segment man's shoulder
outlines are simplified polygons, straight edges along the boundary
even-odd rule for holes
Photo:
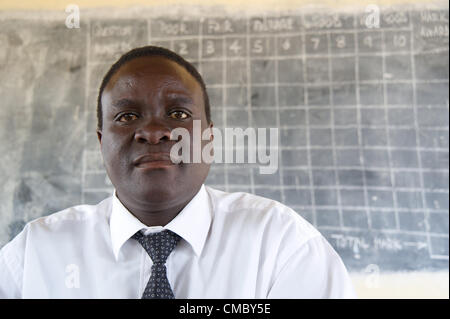
[[[301,215],[296,212],[291,208],[281,202],[268,198],[246,192],[227,192],[206,186],[206,189],[212,200],[212,204],[216,212],[230,213],[237,212],[241,213],[244,212],[254,214],[277,216],[284,218],[293,219],[296,221],[305,221]]]
[[[320,235],[319,231],[301,216],[301,212],[297,212],[286,205],[278,201],[246,192],[227,192],[215,189],[207,186],[206,189],[212,201],[214,218],[231,219],[233,223],[246,223],[246,227],[254,227],[268,229],[272,229],[280,234],[285,233],[289,233],[300,236],[304,240]]]
[[[74,223],[81,222],[94,222],[101,221],[108,217],[111,211],[110,207],[111,207],[112,198],[111,196],[95,204],[83,204],[75,205],[39,218],[33,220],[29,222],[30,226],[44,226],[48,227],[55,226],[62,223],[70,222]]]
[[[24,227],[12,240],[2,247],[2,250],[12,249],[13,247],[20,246],[24,248],[26,242],[31,238],[36,241],[51,239],[53,235],[59,234],[66,236],[70,236],[78,232],[88,224],[95,225],[99,223],[108,223],[108,216],[110,212],[111,197],[109,197],[94,205],[82,204],[69,207],[42,217],[36,218],[26,223]]]

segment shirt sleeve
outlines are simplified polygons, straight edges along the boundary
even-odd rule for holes
[[[22,298],[23,267],[24,254],[27,232],[27,227],[11,241],[4,246],[0,251],[0,299],[17,299]]]
[[[340,257],[322,235],[311,238],[298,248],[294,254],[289,258],[276,277],[274,283],[269,291],[267,298],[272,299],[284,298],[285,299],[309,299],[330,298],[334,299],[341,298],[357,298],[351,280],[345,267]]]

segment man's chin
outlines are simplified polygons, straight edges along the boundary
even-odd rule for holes
[[[154,187],[143,192],[142,197],[145,200],[150,203],[163,203],[173,201],[176,196],[173,189],[167,189],[167,185],[166,187],[162,186],[158,187]]]
[[[130,207],[134,206],[139,207],[146,207],[149,209],[163,209],[169,206],[174,205],[177,199],[177,194],[175,194],[175,190],[168,188],[168,185],[151,185],[153,186],[141,187],[132,189],[130,188],[123,192],[119,192],[119,198],[122,197],[121,200],[124,200]]]

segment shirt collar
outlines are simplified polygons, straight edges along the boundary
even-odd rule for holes
[[[148,227],[131,214],[125,206],[120,201],[116,195],[115,189],[112,200],[112,210],[110,220],[110,229],[112,246],[114,255],[117,261],[121,247],[131,236],[141,229],[156,230],[160,230],[167,229],[172,231],[177,234],[189,243],[197,256],[200,256],[206,240],[211,221],[211,205],[204,185],[202,185],[199,191],[174,219],[165,226]]]

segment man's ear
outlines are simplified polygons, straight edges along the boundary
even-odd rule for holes
[[[100,145],[101,145],[101,144],[102,140],[101,142],[102,136],[102,131],[97,129],[96,131],[97,135]]]

